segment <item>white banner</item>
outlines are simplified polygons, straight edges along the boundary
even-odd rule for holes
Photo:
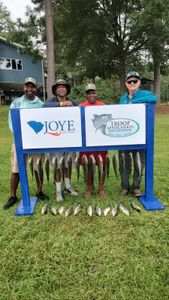
[[[129,145],[146,144],[146,135],[145,131],[146,125],[146,115],[145,104],[129,104],[127,105],[106,105],[90,107],[86,107],[85,112],[86,139],[86,146],[100,146]]]
[[[53,148],[82,147],[81,125],[80,107],[73,107],[65,108],[61,108],[48,108],[26,109],[20,109],[21,127],[22,137],[23,149],[30,149]]]

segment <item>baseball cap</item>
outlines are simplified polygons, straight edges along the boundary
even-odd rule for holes
[[[139,73],[134,71],[131,71],[127,74],[126,79],[127,80],[132,77],[136,77],[136,78],[140,79],[140,77]]]
[[[37,83],[35,79],[31,77],[29,77],[25,79],[25,85],[29,83],[31,83],[36,86],[37,86]]]
[[[87,84],[85,88],[85,92],[87,92],[91,90],[92,90],[96,91],[96,85],[92,83],[88,83],[90,84]]]

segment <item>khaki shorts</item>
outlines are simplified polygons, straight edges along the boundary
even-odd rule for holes
[[[65,167],[68,168],[68,161],[71,156],[72,161],[72,165],[73,167],[75,166],[75,162],[76,154],[75,152],[60,152],[56,153],[50,153],[50,161],[52,165],[54,162],[54,158],[57,158],[57,168],[60,169],[61,165],[61,158],[63,157],[65,160]]]
[[[11,157],[11,164],[12,172],[15,173],[19,173],[17,158],[16,149],[15,144],[12,144]],[[25,162],[27,162],[28,157],[32,157],[33,159],[33,168],[36,172],[38,169],[37,163],[38,159],[42,159],[42,163],[44,160],[45,155],[40,153],[40,154],[25,155]]]

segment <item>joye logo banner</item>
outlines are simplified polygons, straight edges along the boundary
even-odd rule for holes
[[[21,127],[22,135],[23,149],[59,148],[74,147],[82,147],[81,130],[81,124],[80,107],[71,107],[69,108],[49,108],[27,109],[21,109],[20,115],[21,117]]]

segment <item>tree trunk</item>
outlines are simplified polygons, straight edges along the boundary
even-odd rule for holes
[[[119,76],[120,80],[120,91],[122,95],[125,91],[125,70],[126,72],[125,67],[125,58],[121,58],[120,63],[120,72]]]
[[[154,93],[156,94],[157,98],[156,106],[159,107],[160,105],[160,63],[154,60]]]
[[[54,42],[53,25],[52,6],[52,0],[44,0],[45,13],[46,29],[46,37],[47,55],[47,96],[48,98],[52,97],[52,90],[51,88],[54,82],[55,78],[55,72],[54,53]]]

